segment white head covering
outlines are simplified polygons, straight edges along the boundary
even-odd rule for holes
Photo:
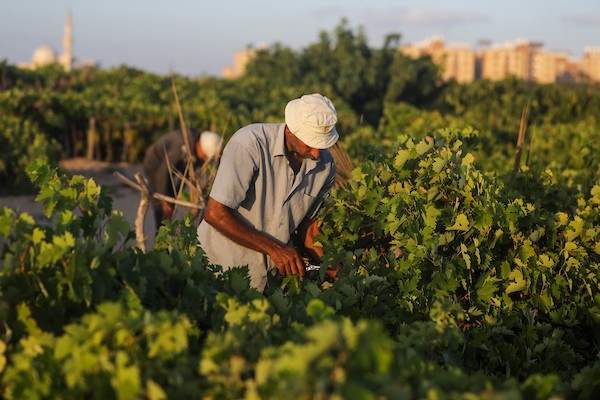
[[[286,124],[291,132],[299,139],[308,146],[319,149],[325,149],[335,144],[339,137],[339,135],[335,128],[337,121],[337,113],[332,103],[328,98],[316,93],[314,94],[305,95],[298,99],[291,100],[286,106],[285,111],[285,118]]]
[[[221,136],[215,132],[209,131],[205,131],[200,134],[200,144],[203,151],[208,158],[214,157],[221,148]]]

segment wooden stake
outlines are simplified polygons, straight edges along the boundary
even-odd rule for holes
[[[149,196],[151,196],[156,199],[162,200],[171,203],[190,208],[201,209],[201,206],[195,203],[177,199],[158,193],[153,192],[148,189]],[[112,174],[122,182],[136,190],[140,191],[142,190],[141,186],[137,184],[117,171]]]
[[[149,191],[144,181],[140,172],[135,173],[135,177],[140,187],[140,194],[141,192],[140,202],[135,221],[136,239],[137,245],[144,254],[146,251],[144,229],[144,222],[146,213],[148,208],[149,200]]]
[[[525,140],[527,120],[528,120],[530,107],[530,103],[529,100],[527,104],[523,110],[521,119],[520,123],[518,139],[515,157],[514,166],[514,174],[518,173],[520,166],[522,150],[523,145]]]
[[[184,142],[186,147],[187,165],[190,181],[193,183],[190,187],[190,196],[193,201],[198,201],[202,195],[197,178],[196,179],[192,150],[189,141],[186,128],[183,117],[182,111],[180,105],[174,80],[174,76],[172,79],[172,86],[179,117],[181,129],[183,134]]]

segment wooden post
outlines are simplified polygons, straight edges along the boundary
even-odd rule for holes
[[[89,120],[89,124],[87,132],[87,142],[86,155],[86,159],[93,160],[94,156],[95,143],[96,137],[96,126],[95,121],[96,123],[95,117],[91,116]]]
[[[529,112],[530,105],[529,101],[523,110],[521,119],[520,123],[518,139],[515,157],[514,166],[514,174],[518,173],[520,167],[522,148],[525,140],[526,128]]]
[[[141,192],[140,202],[135,221],[136,239],[138,248],[145,253],[146,251],[144,229],[144,222],[146,213],[148,208],[149,200],[149,192],[140,172],[135,173],[135,177],[140,187],[140,194]]]
[[[136,239],[138,248],[145,252],[145,244],[144,225],[145,215],[147,211],[150,197],[164,201],[173,204],[199,210],[198,213],[201,217],[204,208],[195,203],[177,199],[158,193],[151,192],[146,185],[140,172],[136,173],[135,176],[138,184],[116,171],[112,174],[122,182],[134,189],[140,191],[141,197],[139,206],[135,221]]]

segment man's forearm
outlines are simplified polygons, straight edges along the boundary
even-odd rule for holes
[[[211,198],[209,198],[204,216],[205,221],[216,229],[229,239],[238,244],[248,248],[262,253],[268,255],[277,267],[282,275],[300,274],[302,278],[304,275],[304,268],[299,254],[295,248],[280,243],[261,232],[248,225],[238,218],[236,216],[230,208],[218,202]]]
[[[233,214],[232,210],[225,206],[220,207],[214,204],[210,198],[203,218],[212,226],[229,239],[240,245],[265,254],[269,254],[277,246],[282,246],[261,232],[243,222]]]

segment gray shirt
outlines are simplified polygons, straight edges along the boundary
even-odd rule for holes
[[[233,210],[234,214],[247,224],[283,244],[288,243],[292,235],[304,218],[312,218],[316,213],[325,196],[333,185],[335,177],[335,165],[331,154],[327,149],[321,150],[319,160],[304,159],[298,174],[294,173],[285,154],[285,124],[252,124],[237,131],[229,141],[223,152],[210,197]],[[252,286],[262,291],[266,284],[267,270],[274,267],[266,255],[237,244],[227,238],[203,220],[197,229],[200,245],[207,255],[211,263],[222,266],[226,269],[249,265]]]

